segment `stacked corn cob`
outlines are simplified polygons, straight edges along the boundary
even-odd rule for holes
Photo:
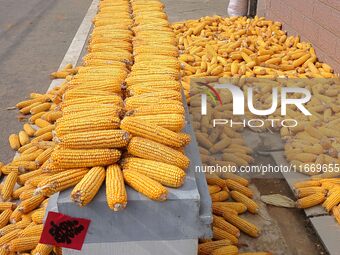
[[[308,208],[322,204],[322,206],[328,213],[332,213],[338,223],[340,224],[340,178],[328,178],[326,179],[318,179],[303,181],[294,184],[295,191],[298,198],[297,203],[297,207],[302,208]]]
[[[179,63],[177,59],[178,53],[175,36],[168,22],[167,17],[163,10],[164,6],[161,2],[157,1],[146,2],[138,0],[131,1],[135,26],[133,30],[135,34],[133,45],[134,63],[126,80],[126,93],[125,106],[126,114],[121,123],[121,129],[130,132],[133,137],[128,146],[128,154],[122,159],[123,174],[125,182],[133,188],[152,199],[162,201],[166,199],[168,192],[164,186],[177,188],[183,185],[186,175],[184,170],[189,166],[189,159],[182,153],[183,149],[190,141],[190,137],[186,134],[181,132],[185,124],[184,109],[180,92],[181,86],[179,80]]]
[[[208,240],[200,240],[199,249],[198,254],[202,255],[231,254],[248,254],[246,253],[239,253],[238,244],[241,231],[250,236],[255,238],[260,235],[260,231],[258,227],[239,216],[247,211],[252,214],[257,214],[259,210],[257,203],[253,199],[253,191],[248,187],[249,183],[248,180],[232,173],[225,173],[220,177],[214,174],[207,175],[208,188],[212,201],[213,223],[213,238]],[[258,254],[269,255],[272,254],[268,252],[250,253],[251,254]],[[227,199],[232,198],[232,200]]]

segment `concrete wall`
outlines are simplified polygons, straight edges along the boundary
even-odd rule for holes
[[[264,15],[269,19],[279,21],[283,23],[283,29],[287,31],[289,35],[300,35],[302,40],[311,42],[315,48],[318,56],[320,60],[328,63],[335,69],[337,73],[340,73],[340,0],[259,0],[258,15]]]

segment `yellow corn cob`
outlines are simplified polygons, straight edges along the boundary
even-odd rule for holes
[[[190,142],[190,136],[186,134],[182,133],[176,133],[167,129],[145,121],[138,119],[134,117],[125,117],[121,123],[121,128],[129,132],[133,135],[142,137],[173,147],[182,147],[186,145]]]
[[[70,100],[78,98],[84,98],[94,96],[109,96],[114,94],[115,93],[104,91],[99,90],[79,89],[71,89],[64,94],[64,100]]]
[[[49,148],[44,151],[37,157],[36,156],[35,162],[37,165],[41,165],[45,163],[50,157],[54,149],[54,147],[51,147]]]
[[[15,200],[19,199],[19,197],[21,194],[23,192],[29,189],[29,188],[33,188],[28,185],[25,186],[22,186],[14,191],[12,195],[13,199],[17,199]]]
[[[10,217],[11,213],[12,215],[12,211],[11,209],[7,209],[3,211],[0,215],[0,228],[2,228],[8,224]]]
[[[127,105],[136,103],[142,100],[143,101],[150,99],[150,100],[154,98],[162,99],[167,100],[182,101],[182,96],[180,92],[172,90],[161,90],[163,91],[153,92],[147,93],[130,97],[125,100],[125,104],[127,104]]]
[[[39,118],[34,121],[35,125],[36,125],[41,128],[43,128],[49,126],[50,124],[49,122],[40,118]]]
[[[49,132],[53,131],[55,129],[55,125],[49,125],[43,128],[38,129],[34,134],[35,137],[37,137]]]
[[[328,212],[330,212],[331,211],[333,207],[337,206],[340,202],[340,189],[337,189],[329,195],[322,205],[327,211]]]
[[[184,113],[184,107],[180,105],[172,105],[168,104],[170,105],[160,105],[156,107],[152,106],[145,106],[137,108],[126,113],[126,116],[131,116],[138,117],[142,116],[159,115],[165,115],[163,116],[170,114],[183,115]]]
[[[31,142],[33,143],[37,143],[43,141],[51,141],[53,139],[53,135],[52,132],[48,132],[46,133],[36,137],[34,139],[33,138]]]
[[[16,172],[18,171],[18,166],[10,164],[6,164],[8,165],[3,166],[1,170],[2,174],[3,174],[7,175],[13,171],[17,171]]]
[[[15,209],[16,205],[15,203],[9,202],[0,202],[0,211],[4,211],[10,209],[8,210],[12,210]]]
[[[51,253],[53,250],[53,246],[45,244],[39,243],[32,252],[31,254],[34,255],[47,255],[51,254]]]
[[[71,114],[67,114],[58,120],[58,125],[63,125],[64,122],[68,122],[72,120],[74,121],[78,119],[91,118],[89,117],[94,118],[98,116],[103,117],[109,118],[112,117],[120,117],[118,116],[122,113],[121,112],[120,108],[104,108],[100,109],[92,109],[88,111],[76,112],[78,113]]]
[[[18,109],[22,109],[23,108],[31,105],[35,103],[42,103],[48,101],[49,101],[49,99],[47,95],[43,95],[34,99],[23,101],[18,103],[16,106]]]
[[[51,111],[47,113],[48,114],[43,117],[45,118],[41,117],[44,119],[46,119],[48,122],[53,123],[57,120],[63,116],[63,115],[62,111]]]
[[[8,244],[9,243],[13,240],[17,238],[17,237],[21,232],[23,230],[19,229],[15,229],[1,237],[0,238],[0,246],[3,247],[3,246]]]
[[[60,144],[62,147],[74,149],[79,149],[112,148],[119,148],[126,147],[131,137],[130,137],[129,133],[123,130],[101,130],[99,131],[94,131],[78,133],[71,133],[61,137],[60,140]]]
[[[229,179],[227,179],[226,182],[227,186],[230,190],[234,190],[237,191],[250,198],[253,196],[253,192],[248,188],[233,180]]]
[[[158,182],[144,175],[132,170],[124,170],[123,173],[124,179],[127,184],[137,191],[141,193],[147,197],[153,200],[160,201],[164,201],[167,199],[167,195],[168,193],[167,189]]]
[[[160,81],[156,83],[151,82],[139,83],[132,86],[130,86],[127,88],[129,96],[140,95],[146,93],[150,93],[155,92],[158,90],[169,90],[180,91],[181,87],[180,83],[178,81],[172,80],[174,81]]]
[[[31,178],[35,177],[36,176],[40,176],[38,175],[42,174],[42,169],[38,169],[24,174],[19,175],[17,179],[18,184],[22,185],[26,184],[24,183]]]
[[[37,146],[33,146],[32,144],[32,146],[21,153],[22,155],[27,154],[33,153],[34,152],[39,149]]]
[[[100,52],[113,51],[117,48],[127,50],[131,52],[132,50],[132,46],[129,42],[123,41],[116,41],[118,42],[104,43],[94,44],[89,46],[89,52]]]
[[[223,190],[221,191],[210,195],[212,201],[215,202],[219,202],[227,200],[229,197],[229,193],[226,191]]]
[[[209,194],[213,194],[218,192],[221,191],[221,187],[217,185],[208,185],[208,188]]]
[[[177,132],[181,131],[184,127],[185,123],[185,119],[183,115],[177,114],[160,114],[156,115],[147,115],[135,117],[133,117],[139,120],[144,121],[147,123],[149,123],[165,128],[175,132]]]
[[[27,106],[20,109],[19,111],[20,113],[25,115],[29,114],[31,109],[41,104],[39,103],[41,102],[37,102],[33,103]]]
[[[125,101],[125,109],[128,111],[134,110],[134,109],[147,106],[162,105],[173,105],[182,106],[182,102],[181,102],[177,100],[172,100],[154,97],[150,98],[146,99],[148,100],[129,100]]]
[[[317,205],[320,204],[325,201],[325,194],[323,193],[316,193],[309,195],[302,198],[298,199],[296,203],[298,208],[309,208]]]
[[[10,147],[14,150],[18,150],[21,146],[19,138],[19,136],[15,134],[11,134],[9,137],[9,141]]]
[[[150,75],[171,75],[173,78],[173,80],[177,80],[179,75],[179,74],[178,70],[170,68],[162,67],[161,67],[157,69],[142,68],[136,69],[138,68],[132,68],[132,70],[129,75],[129,77],[137,76]]]
[[[217,185],[223,189],[224,188],[227,186],[226,183],[226,181],[221,178],[220,178],[217,176],[207,176],[206,179],[208,184],[211,185]]]
[[[35,131],[35,129],[29,124],[27,123],[23,125],[23,129],[27,134],[28,135],[31,137],[34,135]]]
[[[58,125],[58,121],[57,120],[57,125],[55,131],[58,137],[62,137],[62,136],[67,134],[74,133],[104,130],[116,129],[119,127],[120,123],[120,119],[116,117],[107,118],[98,116],[99,117],[92,117],[81,119],[76,120],[78,121],[71,121],[63,122],[63,124],[62,125]]]
[[[46,179],[51,176],[53,175],[50,173],[43,173],[41,174],[40,175],[33,178],[31,178],[24,184],[29,185],[30,185],[34,187],[38,187],[36,186],[42,181]],[[28,193],[27,195],[28,196],[26,199],[30,198],[30,197]],[[21,197],[24,195],[22,194],[20,196],[21,199],[24,199],[22,198]]]
[[[131,63],[132,61],[132,56],[131,54],[127,52],[128,53],[116,52],[118,53],[112,52],[94,52],[87,54],[83,59],[83,61],[94,60],[94,59],[99,60],[119,61],[126,63]],[[96,38],[92,38],[91,42],[99,42],[100,39],[102,39],[102,38],[98,38],[99,40],[94,39]],[[125,38],[125,40],[130,40],[129,36],[124,36]]]
[[[27,154],[23,154],[18,157],[17,157],[12,161],[14,162],[21,161],[19,162],[26,161],[35,161],[35,159],[45,150],[41,149],[39,149],[31,153]]]
[[[38,166],[34,161],[25,161],[17,160],[19,161],[14,161],[9,164],[12,166],[16,166],[20,172],[25,172],[27,170],[35,170],[39,167]]]
[[[100,166],[104,166],[108,165],[113,164],[119,160],[121,155],[120,151],[115,149],[85,149],[83,150],[75,149],[57,148],[52,154],[51,158],[54,163],[58,166],[65,168],[89,167]]]
[[[243,213],[247,211],[247,207],[242,203],[238,202],[215,202],[214,201],[213,206],[216,205],[216,206],[230,208],[234,210],[239,214]]]
[[[49,110],[50,110],[51,106],[51,103],[43,103],[39,105],[34,107],[30,110],[30,113],[33,115],[41,112],[45,112]]]
[[[32,216],[32,221],[37,224],[42,224],[43,222],[43,220],[46,210],[45,208],[40,208],[38,209],[33,212],[31,218]]]
[[[232,214],[224,214],[223,218],[227,221],[235,226],[241,230],[245,233],[252,237],[257,237],[260,235],[260,231],[256,226],[249,222],[243,219],[236,215]]]
[[[243,203],[247,208],[249,212],[256,214],[256,212],[257,214],[259,209],[257,204],[253,200],[241,193],[237,191],[231,191],[230,193],[232,198],[236,201],[239,202]]]
[[[39,235],[40,236],[43,230],[44,225],[42,224],[36,224],[33,222],[23,230],[19,236],[20,237],[24,237],[35,236]]]
[[[18,176],[18,172],[16,171],[11,171],[13,172],[9,173],[4,182],[3,186],[1,190],[1,194],[3,201],[6,201],[10,199],[12,195],[14,187],[16,183]]]
[[[316,187],[310,186],[312,187],[308,187],[300,188],[296,189],[296,191],[298,198],[302,198],[316,193],[322,193],[326,194],[327,192],[327,190],[325,188],[321,187]]]
[[[178,167],[171,165],[151,160],[142,159],[133,157],[129,157],[123,161],[123,169],[131,170],[136,171],[162,184],[162,185],[177,188],[183,185],[186,175],[184,171]]]
[[[231,241],[226,239],[225,240],[221,240],[208,242],[204,243],[198,245],[198,254],[201,255],[208,255],[212,254],[213,251],[218,249],[222,247],[231,245]]]
[[[184,154],[179,151],[166,146],[156,142],[146,139],[138,137],[133,137],[130,142],[128,146],[128,152],[135,156],[142,158],[147,159],[153,160],[177,166],[185,170],[189,165],[190,161]]]
[[[231,241],[233,245],[238,243],[238,239],[237,237],[233,235],[228,232],[216,227],[213,227],[213,239],[216,240],[222,240],[227,239]]]
[[[122,103],[122,98],[118,95],[112,95],[108,96],[97,96],[82,98],[73,99],[69,100],[66,101],[61,104],[62,110],[67,107],[74,105],[78,105],[91,103],[108,104],[113,104],[118,106],[122,106],[123,102]]]
[[[74,86],[70,86],[72,92],[71,94],[75,93],[78,91],[82,93],[84,93],[83,90],[89,91],[93,90],[107,93],[112,94],[120,94],[122,91],[121,87],[122,87],[121,83],[120,82],[112,83],[114,82],[103,80],[105,81],[100,81],[92,82],[90,81],[82,84],[78,84]]]
[[[240,176],[233,173],[229,173],[226,172],[222,173],[221,172],[221,177],[225,179],[230,179],[237,182],[242,185],[246,187],[249,185],[249,180],[246,179]]]
[[[33,196],[30,198],[21,202],[18,206],[18,210],[26,214],[37,208],[46,198],[43,195],[39,194],[34,196]]]
[[[230,245],[229,246],[225,246],[217,249],[212,252],[211,255],[237,255],[238,253],[238,248],[236,246]]]
[[[127,203],[127,195],[124,183],[124,178],[121,170],[119,166],[120,165],[114,164],[116,165],[111,165],[107,167],[106,172],[106,193],[107,203],[109,207],[110,208],[114,211],[119,211],[125,208]]]
[[[241,236],[240,235],[240,232],[238,228],[226,221],[221,217],[214,215],[213,216],[213,226],[221,229],[237,237]]]
[[[19,134],[19,139],[21,146],[23,146],[29,143],[30,141],[30,139],[28,135],[25,131],[20,131]]]
[[[334,206],[332,210],[332,213],[338,223],[340,224],[340,207],[338,206]]]
[[[89,104],[85,104],[75,105],[69,106],[63,109],[63,115],[66,116],[76,114],[84,114],[89,111],[97,110],[102,109],[102,110],[105,109],[109,111],[111,110],[115,112],[114,116],[120,116],[122,113],[122,108],[118,106],[111,104],[105,104],[87,103]]]
[[[29,123],[34,124],[35,124],[35,121],[40,118],[45,114],[47,113],[43,112],[40,112],[42,113],[38,113],[34,115],[32,115],[29,119]]]
[[[51,173],[53,174],[65,171],[66,169],[56,166],[52,161],[51,163],[49,159],[43,166],[41,166],[42,173],[43,172]]]
[[[88,171],[89,170],[68,170],[57,174],[55,174],[41,181],[38,185],[38,187],[35,192],[37,194],[42,194],[48,196],[52,194],[66,189],[75,185],[85,176]]]
[[[16,229],[20,229],[17,226],[17,224],[9,224],[0,229],[0,237],[1,237],[11,232]]]
[[[93,198],[94,198],[101,186],[105,178],[105,169],[102,167],[93,167],[73,189],[71,195],[71,199],[75,202],[80,206],[84,206],[91,202]]]
[[[22,200],[26,200],[32,198],[34,196],[35,186],[31,185],[27,185],[29,184],[26,185],[30,188],[28,188],[22,192],[21,193],[19,196],[19,199]],[[39,180],[41,180],[40,177],[39,175]]]
[[[304,181],[295,183],[294,186],[295,189],[309,187],[313,186],[314,187],[321,186],[321,182],[317,180],[307,180],[309,181]]]
[[[34,249],[37,245],[38,244],[40,239],[40,235],[36,235],[34,236],[24,237],[20,237],[9,242],[8,247],[9,251],[14,252],[21,252]]]
[[[150,75],[136,76],[130,76],[125,80],[128,86],[131,86],[142,82],[157,81],[173,80],[177,80],[177,77],[172,76],[174,75],[169,75],[151,74]]]
[[[124,62],[118,61],[109,60],[101,59],[91,59],[87,60],[84,60],[83,62],[84,66],[112,66],[122,68],[126,68],[126,64]],[[98,41],[98,45],[99,44],[103,44],[108,43],[110,42],[104,42],[107,41],[107,38],[99,38],[95,41]],[[99,40],[103,40],[103,43],[99,42]],[[97,43],[95,44],[92,45],[96,45]]]

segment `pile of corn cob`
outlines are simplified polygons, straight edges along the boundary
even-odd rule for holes
[[[246,254],[270,255],[272,253],[266,252],[251,252],[239,253],[238,245],[239,241],[240,231],[250,236],[255,238],[260,235],[260,231],[258,227],[239,216],[247,211],[252,214],[257,214],[259,210],[258,204],[252,199],[253,195],[252,191],[248,186],[250,182],[246,179],[232,173],[223,173],[222,179],[215,174],[207,175],[207,180],[209,192],[212,200],[213,222],[213,236],[212,240],[200,240],[198,255],[218,255],[229,254],[234,255],[241,254],[245,255]],[[230,196],[233,200],[228,201]]]
[[[281,30],[281,24],[261,18],[248,19],[244,17],[225,18],[214,16],[200,19],[174,23],[173,27],[176,34],[181,52],[180,59],[183,69],[181,73],[184,80],[183,85],[189,97],[190,78],[212,76],[210,79],[219,79],[220,84],[230,79],[240,87],[244,89],[250,86],[255,86],[255,105],[257,109],[269,109],[272,102],[271,92],[273,87],[291,86],[308,88],[312,94],[312,99],[306,106],[313,116],[305,116],[301,114],[292,106],[288,106],[286,118],[296,119],[299,123],[296,127],[290,128],[277,125],[273,128],[279,130],[282,137],[286,142],[285,147],[285,154],[290,163],[295,166],[298,171],[310,175],[314,175],[314,179],[338,177],[339,171],[330,171],[340,163],[339,152],[340,146],[339,142],[340,134],[334,129],[340,122],[339,114],[340,110],[339,99],[340,83],[338,77],[330,66],[318,60],[314,49],[310,43],[301,42],[299,36],[287,36],[285,32]],[[276,119],[283,120],[279,109],[267,119]],[[249,119],[255,116],[246,111],[245,117]],[[262,128],[255,131],[264,131],[270,127]],[[200,150],[206,158],[206,150]],[[230,111],[232,104],[225,108]],[[323,166],[320,170],[318,166]]]
[[[308,208],[322,204],[322,207],[329,213],[331,212],[340,225],[340,178],[329,178],[327,179],[319,179],[303,181],[294,184],[295,191],[298,198],[297,203],[297,207],[302,208]]]

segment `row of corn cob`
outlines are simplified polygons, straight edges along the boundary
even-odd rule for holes
[[[164,6],[161,2],[157,1],[146,2],[138,0],[132,0],[131,4],[134,22],[133,33],[134,31],[133,46],[134,63],[128,76],[125,81],[126,89],[125,109],[126,113],[121,123],[122,130],[126,130],[133,136],[127,148],[128,154],[124,155],[121,162],[125,181],[130,186],[153,200],[163,201],[167,198],[168,192],[164,186],[177,188],[183,185],[186,175],[185,170],[189,165],[189,159],[183,154],[183,149],[190,141],[190,137],[186,134],[181,132],[185,125],[184,108],[182,104],[181,87],[179,80],[179,63],[177,59],[178,53],[175,36],[168,22],[167,17],[163,10]]]
[[[255,238],[260,235],[260,231],[258,227],[239,216],[247,211],[252,214],[257,214],[259,210],[257,203],[253,199],[253,191],[248,186],[250,181],[233,173],[225,173],[220,177],[214,174],[207,175],[208,188],[212,201],[213,223],[213,235],[212,239],[208,239],[200,240],[198,254],[203,255],[217,255],[228,254],[232,255],[243,254],[243,255],[247,254],[270,255],[270,252],[243,252],[239,251],[239,239],[241,232]]]

